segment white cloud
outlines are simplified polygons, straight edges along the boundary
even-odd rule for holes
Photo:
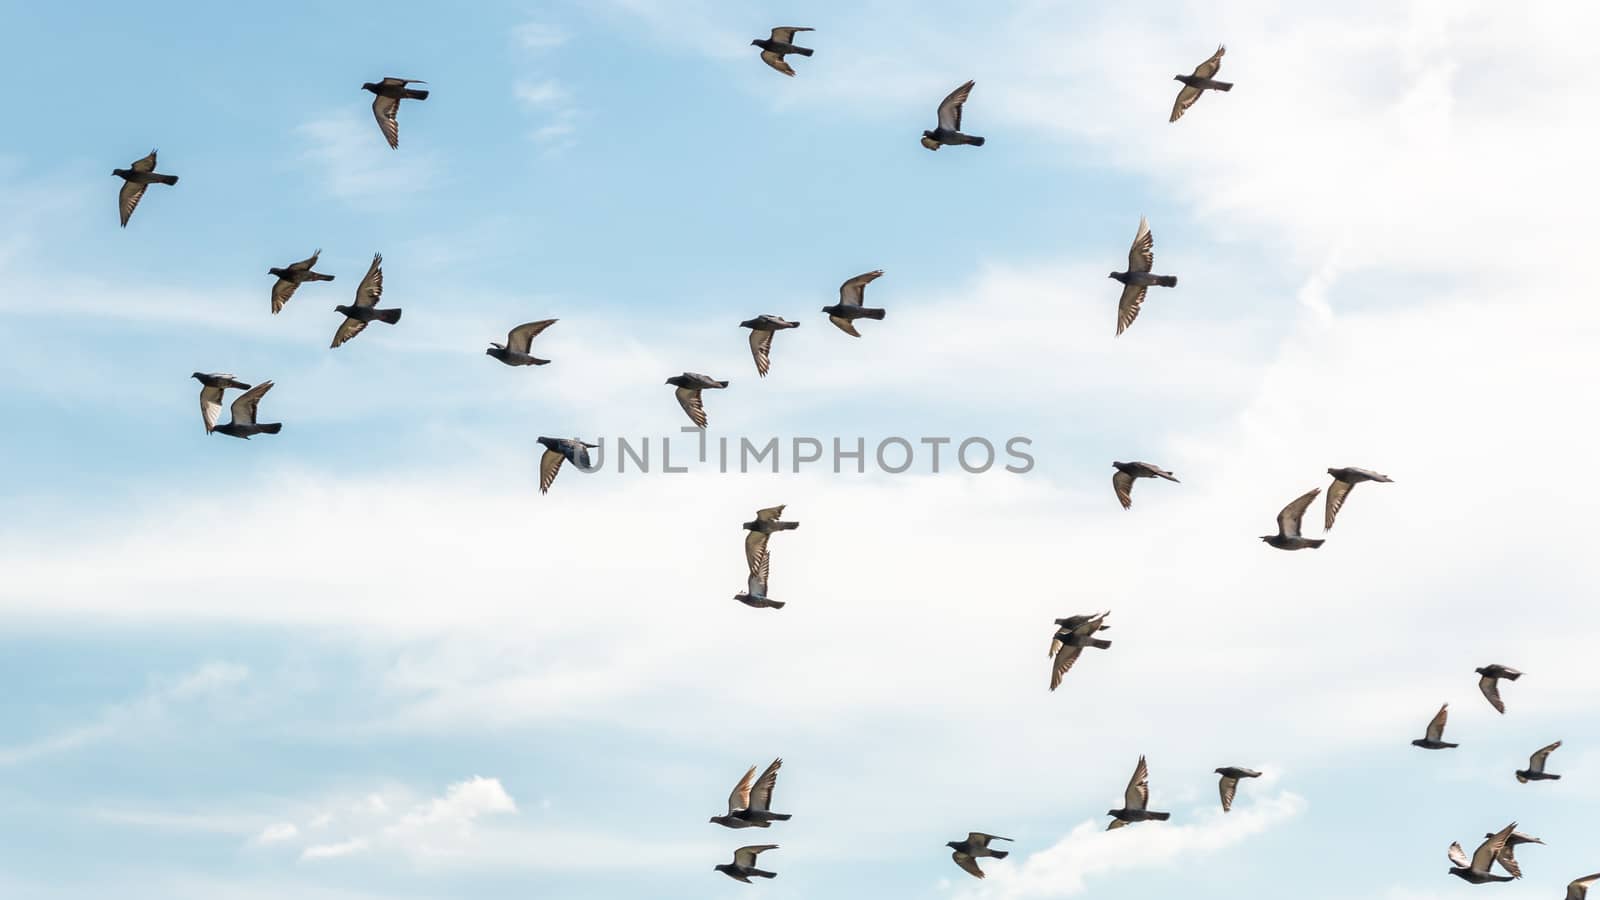
[[[298,827],[292,823],[279,822],[268,826],[261,831],[256,839],[257,843],[264,844],[278,843],[295,839],[301,834]]]
[[[417,861],[469,854],[477,839],[475,824],[482,817],[517,813],[516,804],[497,779],[476,776],[464,781],[450,785],[443,796],[413,804],[397,815],[392,811],[390,802],[378,794],[369,795],[362,807],[347,812],[346,818],[355,820],[351,826],[363,831],[343,840],[315,844],[302,849],[301,860],[333,859],[374,851],[390,851]]]
[[[516,26],[512,32],[513,41],[524,50],[539,52],[560,47],[569,41],[570,35],[567,30],[559,26],[545,23],[530,22]]]
[[[336,843],[315,845],[305,848],[300,855],[303,860],[335,859],[353,855],[366,851],[370,846],[368,841],[363,838],[356,838]]]

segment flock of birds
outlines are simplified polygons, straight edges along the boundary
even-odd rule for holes
[[[281,431],[281,423],[260,423],[257,407],[274,382],[250,385],[229,374],[196,372],[205,431],[244,439]],[[1510,881],[1522,877],[1514,852],[1518,845],[1544,842],[1516,830],[1516,822],[1486,836],[1469,860],[1458,841],[1449,847],[1450,873],[1473,884]],[[1150,286],[1176,288],[1177,276],[1154,274],[1153,237],[1147,220],[1141,216],[1125,269],[1108,275],[1123,286],[1117,306],[1116,335],[1122,335],[1136,320]],[[783,505],[762,509],[746,524],[747,588],[733,598],[751,607],[781,609],[785,604],[768,596],[771,534],[800,527],[782,519]],[[736,784],[724,813],[709,821],[731,829],[767,828],[792,816],[770,809],[782,760],[777,758],[758,777],[753,765]],[[1050,691],[1055,691],[1086,648],[1109,650],[1113,643],[1095,635],[1107,629],[1108,612],[1057,618],[1050,646]],[[330,346],[336,349],[360,334],[372,321],[397,324],[402,310],[378,307],[383,291],[382,255],[376,253],[352,304],[334,307],[343,317]],[[969,79],[938,104],[936,127],[922,132],[921,145],[934,151],[946,146],[983,147],[986,138],[962,132],[962,113],[975,85]],[[427,100],[429,91],[410,87],[419,80],[390,77],[361,85],[374,96],[372,111],[383,136],[393,150],[399,145],[398,111],[402,100]],[[885,273],[876,269],[848,279],[840,286],[838,303],[821,308],[834,326],[858,338],[857,321],[885,319],[885,309],[865,306],[865,288]],[[1150,809],[1149,767],[1141,755],[1125,790],[1122,807],[1108,811],[1110,830],[1145,821],[1166,821],[1171,813]],[[1320,548],[1326,539],[1304,536],[1302,519],[1322,489],[1314,488],[1292,501],[1277,514],[1277,532],[1259,538],[1274,548],[1289,551]],[[126,225],[151,184],[177,185],[178,176],[158,173],[155,150],[114,175],[124,180],[119,196],[120,224]],[[1225,50],[1222,46],[1188,75],[1173,76],[1182,84],[1168,120],[1174,123],[1208,91],[1231,91],[1233,84],[1217,80]],[[539,489],[547,493],[564,461],[591,469],[588,451],[599,446],[576,438],[540,437]],[[512,327],[504,344],[492,343],[485,353],[507,366],[543,366],[552,361],[532,355],[532,341],[558,320],[544,319]],[[268,270],[276,279],[271,289],[271,313],[279,314],[303,283],[334,281],[334,276],[316,271],[320,249],[306,259]],[[666,379],[682,409],[696,428],[708,427],[703,391],[728,388],[730,382],[690,371]],[[814,50],[794,43],[797,34],[815,29],[782,25],[772,29],[769,37],[753,40],[763,62],[786,76],[796,75],[786,56],[812,57]],[[1353,486],[1365,482],[1390,483],[1390,477],[1362,467],[1328,468],[1333,480],[1325,499],[1323,533],[1331,529]],[[759,377],[768,375],[774,334],[801,324],[765,313],[739,323],[750,331],[749,345]],[[963,840],[947,842],[957,867],[978,878],[985,878],[978,859],[1006,859],[1008,851],[992,849],[991,842],[1012,839],[973,831]],[[1131,509],[1133,485],[1142,478],[1179,482],[1171,472],[1148,462],[1115,462],[1112,486],[1123,509]],[[738,847],[731,862],[714,868],[740,882],[777,875],[758,866],[758,856],[777,847],[776,843]],[[1498,682],[1522,677],[1517,670],[1497,664],[1478,668],[1480,692],[1498,712],[1505,713]],[[1222,810],[1230,812],[1240,782],[1263,774],[1240,765],[1215,768]],[[1442,740],[1449,709],[1445,703],[1413,745],[1428,750],[1453,749],[1460,745]],[[1516,775],[1519,782],[1559,780],[1545,769],[1550,756],[1562,743],[1557,741],[1539,749]],[[1584,900],[1600,872],[1570,882],[1566,900]],[[231,421],[218,424],[226,390],[243,391],[230,403]]]

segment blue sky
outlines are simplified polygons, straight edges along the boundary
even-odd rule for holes
[[[1570,465],[1600,449],[1585,416],[1600,312],[1562,267],[1594,246],[1593,128],[1572,96],[1591,64],[1594,10],[1571,4],[1538,19],[1490,3],[1368,2],[1309,12],[1251,0],[1083,11],[1072,4],[597,2],[244,8],[149,4],[136,16],[8,4],[12,82],[0,169],[0,677],[0,896],[26,898],[308,898],[894,896],[998,900],[1161,895],[1437,898],[1478,890],[1447,877],[1444,848],[1516,820],[1549,843],[1521,854],[1527,878],[1496,895],[1544,898],[1599,866],[1590,819],[1600,795],[1592,560],[1577,534],[1600,496]],[[536,494],[537,435],[675,436],[684,419],[663,379],[686,369],[733,381],[706,400],[715,436],[1032,438],[1032,473],[562,475],[548,496]],[[1339,465],[1371,466],[1397,481],[1356,490],[1322,551],[1282,555],[1259,545],[1277,509]],[[202,432],[193,370],[277,382],[261,409],[284,433],[243,443]],[[756,837],[707,824],[745,766],[785,757],[777,804],[795,819]],[[774,540],[774,614],[742,608],[741,521],[778,502],[804,527]],[[1114,339],[1114,283],[1141,213],[1151,218],[1158,269],[1181,276]],[[1050,619],[1108,608],[1116,649],[1083,659],[1057,694],[1045,691]],[[402,321],[329,351],[337,313],[377,251]],[[431,99],[402,106],[400,150],[384,145],[359,84],[388,75],[428,79]],[[1099,834],[1141,752],[1171,823]],[[853,341],[818,314],[848,276],[878,268],[868,299],[890,312]],[[988,145],[929,153],[916,143],[940,98],[976,78],[964,124]],[[1235,88],[1167,124],[1174,82],[1221,43]],[[177,187],[153,187],[124,231],[110,174],[156,146]],[[513,324],[552,316],[543,369],[505,369],[481,354]],[[1017,839],[982,884],[957,871],[942,845],[972,829]],[[748,40],[785,23],[815,26],[793,80],[762,66]],[[335,283],[308,285],[274,318],[266,271],[320,249]],[[804,322],[778,339],[770,378],[756,379],[739,321],[766,311]],[[777,880],[749,887],[712,872],[739,844],[772,841]],[[1111,459],[1164,464],[1184,483],[1140,484],[1126,513],[1110,493]],[[1478,697],[1472,668],[1495,661],[1525,669],[1501,718]],[[1427,755],[1407,745],[1446,699],[1460,751]],[[1214,806],[1218,765],[1263,768],[1226,818]],[[1555,738],[1560,783],[1519,786],[1510,773]]]

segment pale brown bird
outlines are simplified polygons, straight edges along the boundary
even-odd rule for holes
[[[1389,483],[1393,480],[1385,475],[1366,469],[1354,467],[1330,468],[1326,471],[1335,479],[1328,489],[1325,504],[1325,531],[1332,528],[1335,518],[1355,484],[1365,481]]]

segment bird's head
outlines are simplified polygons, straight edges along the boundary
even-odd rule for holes
[[[1172,79],[1180,82],[1184,82],[1184,76],[1180,75],[1175,75]]]
[[[335,310],[336,311],[347,316],[351,316],[355,309],[349,305],[340,305],[336,305]]]
[[[128,170],[118,168],[114,169],[112,173],[114,177],[124,177],[128,174]]]
[[[278,267],[270,267],[267,274],[283,278],[288,274],[286,269]]]
[[[1277,535],[1267,535],[1265,536],[1260,536],[1260,540],[1264,542],[1271,542]]]
[[[759,324],[759,319],[751,319],[740,322],[740,327],[753,328]]]
[[[191,377],[197,380],[204,381],[204,377],[203,373],[197,372],[193,372]]]
[[[751,46],[760,46],[760,39],[755,39],[751,41]]]
[[[1113,272],[1108,274],[1108,278],[1113,279],[1117,279],[1120,273]]]
[[[491,342],[490,348],[485,351],[488,355],[493,355],[496,350],[502,351],[506,348],[498,343]]]
[[[1225,773],[1223,768],[1218,768],[1214,770],[1214,773],[1221,775]]]
[[[958,842],[952,842],[947,842],[945,846],[952,848],[956,848]]]
[[[362,89],[368,91],[375,93],[377,92],[379,86],[375,83],[368,82],[362,84]]]

